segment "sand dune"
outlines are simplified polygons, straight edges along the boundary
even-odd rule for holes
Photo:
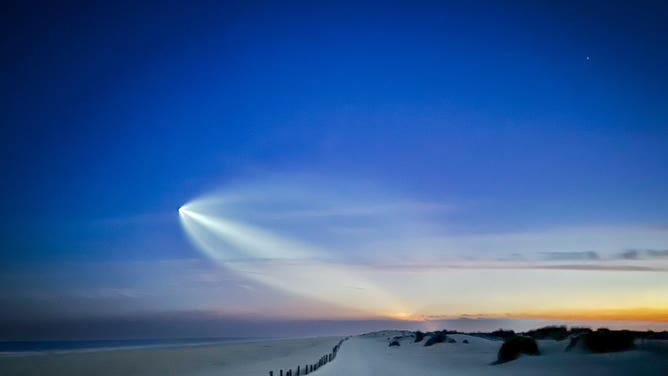
[[[668,357],[665,351],[668,347],[668,343],[655,342],[651,344],[639,344],[638,350],[617,353],[601,354],[575,353],[562,351],[569,341],[558,342],[551,340],[538,341],[542,355],[538,356],[524,356],[515,361],[499,365],[490,365],[496,358],[501,342],[465,335],[450,335],[457,343],[441,343],[425,348],[422,343],[413,343],[411,338],[402,339],[400,347],[389,347],[387,338],[391,338],[395,333],[387,332],[377,336],[358,336],[347,341],[341,350],[336,361],[318,372],[319,376],[339,376],[343,375],[360,376],[382,375],[386,376],[401,375],[487,375],[609,375],[668,375]],[[462,343],[465,338],[469,343]]]

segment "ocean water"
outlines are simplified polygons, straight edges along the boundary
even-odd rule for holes
[[[61,341],[0,341],[0,356],[26,356],[50,353],[89,352],[96,351],[106,351],[126,349],[140,349],[197,346],[201,346],[221,344],[242,343],[266,340],[270,338],[244,337],[214,337],[212,338],[187,338],[165,339],[134,339],[112,340],[85,340],[77,341],[73,340]]]

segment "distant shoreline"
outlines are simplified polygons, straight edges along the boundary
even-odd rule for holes
[[[0,341],[0,357],[6,357],[33,356],[53,354],[81,353],[126,350],[133,350],[190,347],[261,342],[284,340],[290,338],[260,337],[213,337],[211,338],[179,338],[157,339],[83,340],[71,340],[61,341],[55,340],[33,341]]]

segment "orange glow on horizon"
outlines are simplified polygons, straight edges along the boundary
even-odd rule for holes
[[[397,313],[379,316],[401,321],[429,322],[428,321],[465,318],[474,319],[496,319],[500,318],[515,319],[531,319],[557,321],[561,320],[566,321],[609,321],[642,322],[668,323],[668,308],[653,308],[644,307],[640,308],[618,308],[596,309],[571,309],[549,310],[540,310],[510,313],[503,313],[437,315],[420,315],[405,313]]]
[[[523,319],[569,320],[570,321],[580,320],[587,321],[635,321],[668,323],[668,308],[645,308],[626,308],[620,309],[616,308],[600,309],[580,309],[526,312],[514,314],[508,314],[504,317]]]

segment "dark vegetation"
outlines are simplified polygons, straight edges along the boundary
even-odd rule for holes
[[[525,336],[516,336],[505,340],[498,353],[497,360],[494,364],[499,364],[511,361],[517,359],[521,354],[534,355],[538,355],[540,354],[537,343],[533,338]]]
[[[585,346],[593,352],[608,352],[623,351],[632,349],[634,345],[634,335],[629,331],[612,331],[605,329],[599,329],[597,331],[585,334]]]
[[[456,331],[443,330],[439,331],[424,333],[420,331],[415,332],[415,343],[421,342],[424,338],[428,337],[427,341],[425,342],[424,346],[431,346],[437,343],[444,343],[442,342],[454,343],[457,341],[452,338],[448,337],[447,334],[454,334],[459,333]]]
[[[413,342],[418,343],[420,342],[424,339],[425,335],[426,334],[420,331],[416,331],[415,334],[415,341]]]
[[[639,337],[638,332],[634,332],[625,330],[617,331],[612,331],[608,329],[599,329],[596,331],[589,331],[572,338],[566,350],[569,350],[581,343],[584,349],[595,353],[604,353],[630,350],[634,348],[634,340]]]
[[[438,343],[444,343],[446,339],[446,335],[441,332],[433,332],[427,340],[424,345],[426,347],[431,346]]]
[[[536,339],[550,339],[554,340],[559,341],[563,340],[569,337],[571,333],[565,326],[549,326],[541,328],[532,330],[522,333],[522,335],[530,337]]]
[[[500,329],[493,332],[489,333],[489,335],[505,340],[516,337],[516,333],[512,330],[504,330]]]
[[[584,327],[574,327],[570,329],[570,335],[573,336],[588,333],[592,331],[592,329]]]
[[[632,331],[628,331],[636,338],[642,339],[661,340],[668,340],[668,331],[657,332],[651,331],[644,332]]]
[[[576,327],[570,328],[563,326],[548,326],[519,333],[512,330],[499,329],[492,332],[481,332],[469,333],[445,330],[430,332],[417,331],[402,337],[388,338],[389,346],[400,346],[399,338],[414,338],[414,343],[424,342],[425,347],[440,343],[454,343],[458,342],[447,334],[463,334],[493,340],[500,340],[504,341],[498,352],[498,359],[494,364],[504,363],[518,358],[521,354],[534,355],[540,355],[537,340],[549,340],[562,341],[569,338],[571,343],[566,347],[566,351],[577,347],[595,353],[604,353],[630,350],[634,348],[634,341],[638,339],[661,340],[668,340],[668,331],[659,332],[599,329],[595,331],[589,328]],[[469,344],[469,340],[463,338],[462,343]]]

